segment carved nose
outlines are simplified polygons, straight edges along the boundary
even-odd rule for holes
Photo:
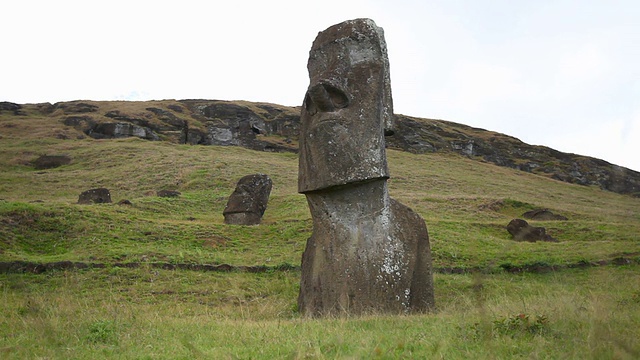
[[[310,87],[307,93],[305,103],[307,111],[312,115],[318,112],[329,112],[349,106],[349,99],[346,93],[337,87],[325,83],[321,83]]]

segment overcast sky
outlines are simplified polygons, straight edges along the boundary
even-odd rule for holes
[[[308,82],[306,66],[309,48],[317,33],[338,22],[368,16],[384,29],[388,47],[395,112],[411,116],[443,119],[512,135],[527,143],[548,146],[557,150],[591,156],[640,171],[640,1],[484,0],[410,0],[232,1],[44,0],[5,1],[1,7],[0,100],[21,103],[53,102],[83,99],[94,100],[210,99],[261,101],[293,106],[301,104]]]

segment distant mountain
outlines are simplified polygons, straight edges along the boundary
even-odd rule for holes
[[[24,128],[36,132],[38,136],[47,136],[65,139],[137,137],[150,140],[196,145],[240,146],[261,151],[297,151],[300,122],[300,108],[272,104],[241,101],[195,100],[163,100],[139,102],[119,101],[75,101],[52,104],[18,104],[0,101],[0,136],[37,136]],[[560,152],[547,147],[530,145],[510,136],[443,120],[425,119],[395,114],[395,134],[387,137],[387,147],[415,153],[443,152],[457,153],[475,160],[492,163],[552,178],[561,181],[600,188],[619,193],[640,197],[640,173],[596,158]],[[33,122],[33,126],[23,127],[11,126],[13,122]],[[47,127],[46,131],[36,124]]]

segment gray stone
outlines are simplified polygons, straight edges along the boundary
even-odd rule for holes
[[[22,106],[22,105],[14,103],[3,101],[1,102],[0,103],[0,114],[4,111],[12,112],[15,115],[23,115],[22,110],[21,112]]]
[[[108,138],[113,138],[136,137],[149,140],[160,140],[159,136],[150,129],[149,128],[136,125],[126,122],[120,122],[116,123],[100,123],[95,125],[87,134],[93,138],[99,139]]]
[[[302,261],[301,287],[298,301],[299,311],[308,316],[355,314],[423,312],[434,308],[434,298],[430,247],[427,229],[423,219],[410,209],[389,197],[387,182],[389,175],[386,158],[384,135],[392,133],[392,104],[387,53],[382,30],[370,19],[356,19],[332,26],[318,35],[312,46],[308,64],[310,83],[301,112],[299,175],[299,192],[306,195],[313,222],[313,233],[307,242]]]
[[[313,43],[308,62],[310,82],[301,113],[299,180],[299,191],[303,193],[333,186],[389,177],[384,144],[384,133],[392,131],[393,112],[387,52],[382,30],[370,20],[359,19],[335,25],[320,33]]]
[[[530,225],[527,221],[520,219],[514,219],[506,226],[507,230],[511,235],[514,240],[519,241],[535,242],[539,241],[556,242],[558,241],[546,233],[546,229],[543,227],[535,227]]]
[[[68,116],[63,120],[63,124],[68,125],[66,126],[71,126],[87,134],[91,131],[96,124],[96,122],[91,116],[85,115],[71,115],[73,116]]]
[[[69,164],[71,161],[70,157],[66,155],[42,155],[33,161],[34,168],[39,170],[46,169],[54,168]]]
[[[84,204],[105,203],[110,203],[112,202],[109,189],[103,188],[95,188],[97,189],[92,189],[82,192],[79,197],[78,204]]]
[[[238,182],[234,191],[230,196],[223,212],[225,224],[244,225],[259,225],[266,209],[272,187],[272,181],[269,176],[262,174],[253,174],[242,177]]]

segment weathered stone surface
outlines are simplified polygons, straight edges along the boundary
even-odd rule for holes
[[[200,133],[188,134],[188,142],[193,144],[192,138],[196,138],[198,142],[210,145],[227,146],[240,146],[259,151],[296,151],[295,147],[290,145],[267,140],[264,136],[276,134],[282,136],[289,136],[283,134],[297,134],[299,117],[286,113],[267,104],[261,104],[256,107],[249,108],[244,106],[225,102],[194,102],[189,104],[206,122],[206,133],[203,139],[198,139]],[[272,120],[267,123],[266,118]]]
[[[92,189],[85,191],[81,193],[78,200],[78,204],[82,204],[105,203],[110,203],[112,202],[109,189],[104,188],[95,188],[97,189]]]
[[[384,134],[392,133],[392,104],[388,61],[382,29],[369,19],[356,19],[332,26],[318,35],[311,48],[308,65],[310,83],[301,112],[300,154],[298,189],[306,196],[313,220],[313,231],[303,254],[301,284],[298,305],[301,312],[309,316],[351,314],[422,312],[434,308],[434,299],[429,239],[425,223],[415,212],[389,197],[387,185],[389,174],[386,160]]]
[[[262,174],[253,174],[242,177],[238,182],[234,191],[230,196],[223,212],[225,224],[244,225],[258,225],[261,221],[263,215],[266,209],[272,187],[272,181],[268,175]]]
[[[23,115],[22,110],[21,112],[22,106],[19,104],[3,101],[4,102],[0,102],[0,114],[4,111],[12,112],[15,115]]]
[[[568,220],[568,218],[564,216],[556,214],[547,209],[536,209],[529,211],[525,212],[522,216],[526,219],[543,221],[556,220],[562,220],[560,221]]]
[[[384,130],[391,131],[393,113],[387,52],[382,30],[370,21],[348,21],[334,26],[317,35],[310,52],[308,64],[310,83],[304,102],[301,120],[299,179],[299,192],[306,192],[349,183],[389,177],[385,153]]]
[[[171,110],[178,113],[183,113],[184,110],[183,107],[182,107],[178,105],[168,105],[167,107]]]
[[[356,184],[306,194],[313,220],[313,234],[308,240],[302,259],[301,288],[298,303],[301,312],[310,316],[350,314],[423,312],[434,307],[434,300],[429,241],[426,225],[420,216],[407,207],[389,198],[386,181],[382,180]]]
[[[55,168],[60,166],[69,164],[71,162],[71,158],[66,155],[42,155],[33,162],[35,169],[41,170],[42,169],[46,169]]]
[[[513,219],[507,226],[507,230],[512,236],[514,240],[519,241],[523,241],[532,242],[541,241],[556,242],[558,241],[546,233],[546,229],[543,227],[535,227],[528,224],[525,220],[519,219]]]
[[[86,134],[96,139],[111,138],[136,137],[149,140],[158,140],[160,139],[158,135],[148,128],[136,125],[126,122],[120,122],[116,123],[99,123],[92,127]]]
[[[63,124],[68,125],[66,126],[71,126],[81,131],[86,134],[88,134],[96,124],[95,120],[91,116],[85,115],[71,115],[73,116],[68,116],[63,120]]]

